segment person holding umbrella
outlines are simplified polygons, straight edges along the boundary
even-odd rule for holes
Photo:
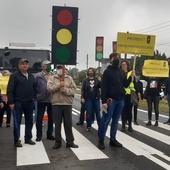
[[[22,114],[24,113],[25,119],[25,144],[36,145],[34,144],[36,143],[31,140],[32,136],[33,118],[33,111],[34,105],[33,101],[35,97],[36,93],[36,89],[35,80],[34,76],[30,73],[28,72],[29,62],[27,59],[20,59],[18,64],[19,70],[15,72],[10,76],[7,88],[7,93],[9,105],[12,111],[14,120],[14,146],[17,147],[22,147],[22,145],[20,139],[20,126],[22,118]]]
[[[99,125],[98,134],[99,140],[97,145],[99,149],[105,149],[105,145],[104,142],[107,129],[111,119],[112,119],[110,135],[110,141],[109,145],[115,147],[122,147],[122,144],[116,140],[116,135],[118,127],[118,121],[120,117],[124,104],[125,90],[129,85],[131,81],[132,77],[134,77],[134,73],[132,72],[131,76],[127,79],[125,74],[124,71],[119,68],[120,56],[118,53],[113,53],[109,54],[110,64],[104,72],[103,74],[101,90],[101,95],[103,110],[103,114]]]

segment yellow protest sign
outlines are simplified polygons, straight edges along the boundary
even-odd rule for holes
[[[8,82],[9,80],[9,76],[0,76],[0,86],[1,94],[6,94]]]
[[[169,77],[169,69],[168,62],[165,60],[145,60],[144,63],[142,71],[142,74],[147,77]]]
[[[136,34],[128,33],[118,33],[117,40],[117,53],[133,54],[140,55],[152,56],[154,55],[155,39],[156,37],[153,35]]]

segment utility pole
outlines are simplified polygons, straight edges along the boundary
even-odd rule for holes
[[[126,60],[127,58],[127,54],[126,53],[124,57],[125,57]],[[129,33],[129,31],[126,32]]]
[[[87,68],[88,70],[88,55],[87,53],[87,58],[86,62]]]

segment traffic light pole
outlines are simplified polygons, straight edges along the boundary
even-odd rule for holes
[[[100,78],[101,73],[100,69],[101,71],[100,66],[100,60],[98,63],[98,74],[100,75],[98,75]]]
[[[88,70],[88,55],[87,53],[87,58],[86,62],[87,68]]]

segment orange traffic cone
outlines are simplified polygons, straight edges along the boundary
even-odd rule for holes
[[[6,121],[6,119],[3,119],[3,123],[7,122]]]
[[[48,119],[48,116],[46,112],[45,113],[43,119],[45,121],[49,120]]]
[[[86,122],[87,114],[85,110],[84,115],[84,122]]]

